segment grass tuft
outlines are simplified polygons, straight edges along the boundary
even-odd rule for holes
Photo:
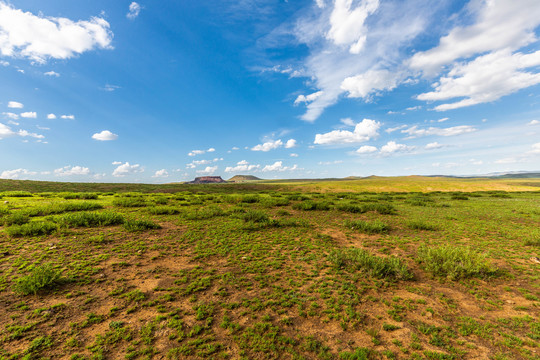
[[[44,265],[38,266],[32,269],[31,273],[18,279],[14,288],[16,292],[25,295],[34,294],[34,295],[43,290],[53,289],[61,280],[61,271],[54,269],[51,264],[46,264]]]
[[[136,197],[124,196],[126,197],[121,197],[114,199],[112,203],[114,206],[131,208],[129,207],[145,207],[149,204],[141,197]]]
[[[124,227],[127,231],[134,232],[149,230],[154,229],[161,229],[162,227],[158,224],[155,223],[148,220],[128,220],[124,222]]]
[[[383,233],[388,233],[390,230],[390,226],[378,220],[373,221],[369,222],[362,220],[346,220],[344,225],[349,228],[363,232],[368,234]]]
[[[407,223],[407,225],[410,229],[417,230],[435,231],[439,228],[435,225],[427,223],[421,220],[412,220]]]
[[[417,259],[421,263],[425,270],[431,273],[435,276],[445,277],[454,280],[473,277],[483,277],[497,274],[497,269],[488,262],[485,255],[478,253],[467,247],[461,247],[453,245],[449,245],[437,247],[428,247],[424,245],[418,249]]]
[[[396,257],[380,257],[373,255],[366,250],[354,248],[347,249],[341,249],[332,251],[329,255],[328,258],[333,265],[337,268],[344,268],[350,271],[363,271],[374,277],[389,279],[401,279],[405,280],[413,278],[412,272],[410,273],[406,264],[400,259]]]
[[[45,221],[39,222],[30,222],[26,224],[20,225],[13,225],[7,228],[6,231],[11,237],[38,236],[43,235],[48,235],[52,233],[57,230],[57,225],[51,222]]]
[[[310,211],[316,210],[323,211],[330,210],[331,206],[330,203],[326,202],[306,201],[302,201],[304,202],[297,203],[293,205],[293,209],[297,210]]]
[[[57,220],[59,224],[65,225],[71,227],[90,227],[105,226],[118,225],[124,223],[124,217],[120,214],[112,212],[104,212],[100,213],[94,212],[78,212],[80,213],[67,214],[62,216]]]

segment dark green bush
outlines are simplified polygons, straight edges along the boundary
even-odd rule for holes
[[[317,210],[324,211],[332,209],[330,203],[326,202],[310,201],[302,201],[304,202],[300,202],[293,205],[293,209],[297,210],[310,211]]]
[[[127,231],[134,232],[149,230],[154,229],[161,229],[160,225],[155,223],[148,220],[128,220],[124,222],[124,227]]]

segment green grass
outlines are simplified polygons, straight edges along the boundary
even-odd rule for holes
[[[37,294],[38,292],[52,289],[62,281],[61,272],[56,269],[50,264],[45,264],[33,268],[29,275],[21,277],[18,279],[14,287],[15,291],[23,295]]]
[[[28,223],[30,220],[29,216],[22,212],[18,211],[6,216],[2,219],[1,218],[0,223],[7,226],[14,225],[22,225]]]
[[[160,225],[148,220],[128,220],[124,222],[124,228],[128,231],[132,232],[136,232],[155,229],[159,229],[163,228]]]
[[[402,280],[412,279],[413,275],[409,270],[405,262],[397,257],[384,257],[376,256],[365,250],[354,248],[335,250],[329,254],[328,258],[332,265],[339,269],[343,268],[352,271],[362,271],[374,277],[387,279]]]
[[[426,222],[422,220],[412,220],[407,223],[408,227],[413,230],[419,230],[434,231],[439,230],[437,226]]]
[[[390,232],[390,226],[383,222],[378,220],[370,221],[370,222],[362,220],[346,220],[344,224],[345,227],[362,232],[368,234],[384,234]]]
[[[13,225],[7,228],[6,231],[11,237],[20,237],[33,236],[48,235],[52,233],[57,230],[57,224],[47,221],[36,221],[34,222],[30,222],[26,224],[20,225]]]
[[[78,199],[85,200],[94,199],[98,199],[98,194],[96,193],[76,193],[70,192],[72,193],[66,193],[60,194],[60,196],[67,200],[72,199]]]
[[[70,214],[66,214],[58,218],[57,221],[59,224],[64,225],[70,227],[90,227],[107,226],[123,224],[124,222],[124,217],[120,214],[113,212],[107,211],[109,212],[81,212]]]
[[[495,275],[498,271],[494,266],[490,264],[485,255],[479,253],[468,247],[462,247],[454,245],[447,245],[435,247],[429,247],[425,245],[418,249],[417,259],[425,270],[429,272],[434,276],[443,277],[453,280],[474,277],[483,277]]]
[[[293,205],[293,209],[297,210],[308,211],[315,211],[313,210],[324,211],[328,210],[331,208],[331,204],[327,202],[323,202],[311,201],[307,200],[309,201],[304,201],[297,203]]]
[[[128,208],[140,207],[144,207],[148,206],[148,204],[143,197],[120,197],[115,199],[114,199],[112,203],[114,206]]]

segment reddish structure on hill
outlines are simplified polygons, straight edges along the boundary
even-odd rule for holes
[[[202,184],[219,183],[223,183],[227,182],[220,177],[222,176],[204,176],[202,177],[197,177],[192,181],[188,183],[193,184]]]

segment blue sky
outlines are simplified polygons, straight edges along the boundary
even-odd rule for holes
[[[66,181],[161,182],[185,181],[196,176],[250,174],[263,178],[309,178],[381,175],[482,174],[501,171],[540,171],[540,3],[536,0],[509,1],[349,0],[122,1],[0,0],[0,178]]]

